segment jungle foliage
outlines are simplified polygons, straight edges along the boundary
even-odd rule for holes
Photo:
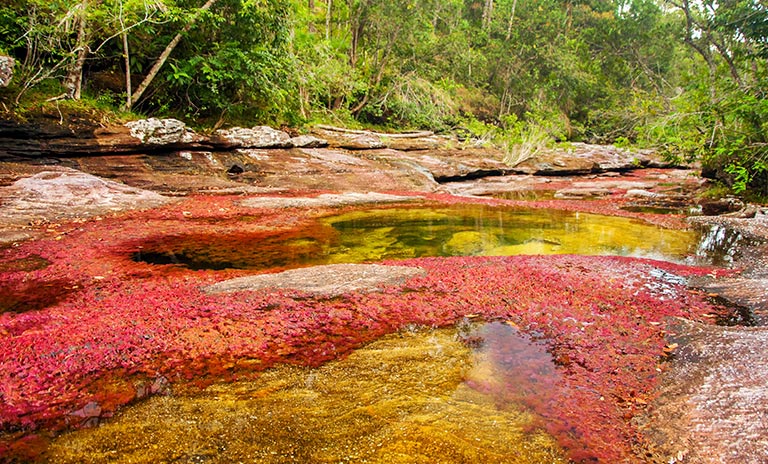
[[[547,139],[641,144],[658,148],[673,158],[701,161],[706,169],[738,191],[768,192],[768,6],[761,0],[301,0],[8,0],[0,8],[0,50],[18,60],[13,84],[0,94],[7,109],[52,98],[89,101],[146,115],[174,115],[207,126],[261,123],[296,125],[316,121],[398,128],[469,131],[511,145],[535,145]]]

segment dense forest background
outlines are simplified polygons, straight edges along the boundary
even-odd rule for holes
[[[768,8],[764,0],[389,0],[5,0],[0,8],[0,52],[16,59],[14,81],[0,92],[2,111],[20,114],[50,102],[157,116],[175,116],[208,128],[239,123],[299,126],[318,121],[387,128],[466,132],[509,146],[544,144],[551,140],[627,144],[653,147],[672,157],[700,162],[735,190],[768,195]]]

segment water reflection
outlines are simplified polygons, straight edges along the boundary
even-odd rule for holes
[[[156,397],[125,410],[119,417],[95,429],[72,432],[55,440],[46,458],[53,463],[85,463],[112,460],[141,463],[178,462],[340,463],[345,462],[401,463],[468,462],[509,463],[566,463],[566,459],[556,440],[540,427],[541,420],[525,404],[532,395],[548,398],[548,386],[558,381],[557,370],[543,347],[517,334],[514,328],[501,324],[477,326],[468,323],[458,329],[409,330],[383,338],[351,354],[348,358],[314,369],[286,365],[266,372],[257,380],[211,386],[199,394]]]
[[[144,243],[133,259],[156,264],[178,264],[194,269],[262,269],[336,263],[351,263],[430,256],[485,255],[494,256],[529,254],[572,254],[593,255],[606,254],[649,257],[681,262],[696,250],[698,234],[692,231],[670,230],[632,219],[556,210],[495,208],[481,205],[458,205],[444,208],[385,208],[360,210],[324,218],[302,229],[285,233],[188,235],[160,237]]]

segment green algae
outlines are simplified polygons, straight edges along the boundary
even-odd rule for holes
[[[436,462],[539,463],[568,463],[558,443],[540,427],[540,419],[518,404],[501,401],[496,392],[471,387],[501,382],[498,354],[484,346],[474,351],[456,329],[406,331],[382,338],[342,359],[314,369],[286,365],[269,370],[256,380],[213,385],[201,392],[153,398],[126,409],[116,418],[93,429],[70,432],[53,441],[45,459],[55,463],[92,463],[113,460],[138,463],[163,462],[258,462],[262,463],[311,462],[432,463]],[[464,331],[463,336],[488,335],[482,332]]]

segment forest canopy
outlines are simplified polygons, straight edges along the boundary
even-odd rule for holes
[[[53,98],[74,101],[145,115],[180,117],[203,126],[262,123],[297,126],[314,121],[330,121],[398,129],[464,130],[513,144],[532,139],[649,145],[676,159],[697,161],[736,190],[768,194],[768,7],[763,0],[393,0],[7,0],[0,8],[0,52],[16,59],[14,79],[0,94],[6,112]]]

